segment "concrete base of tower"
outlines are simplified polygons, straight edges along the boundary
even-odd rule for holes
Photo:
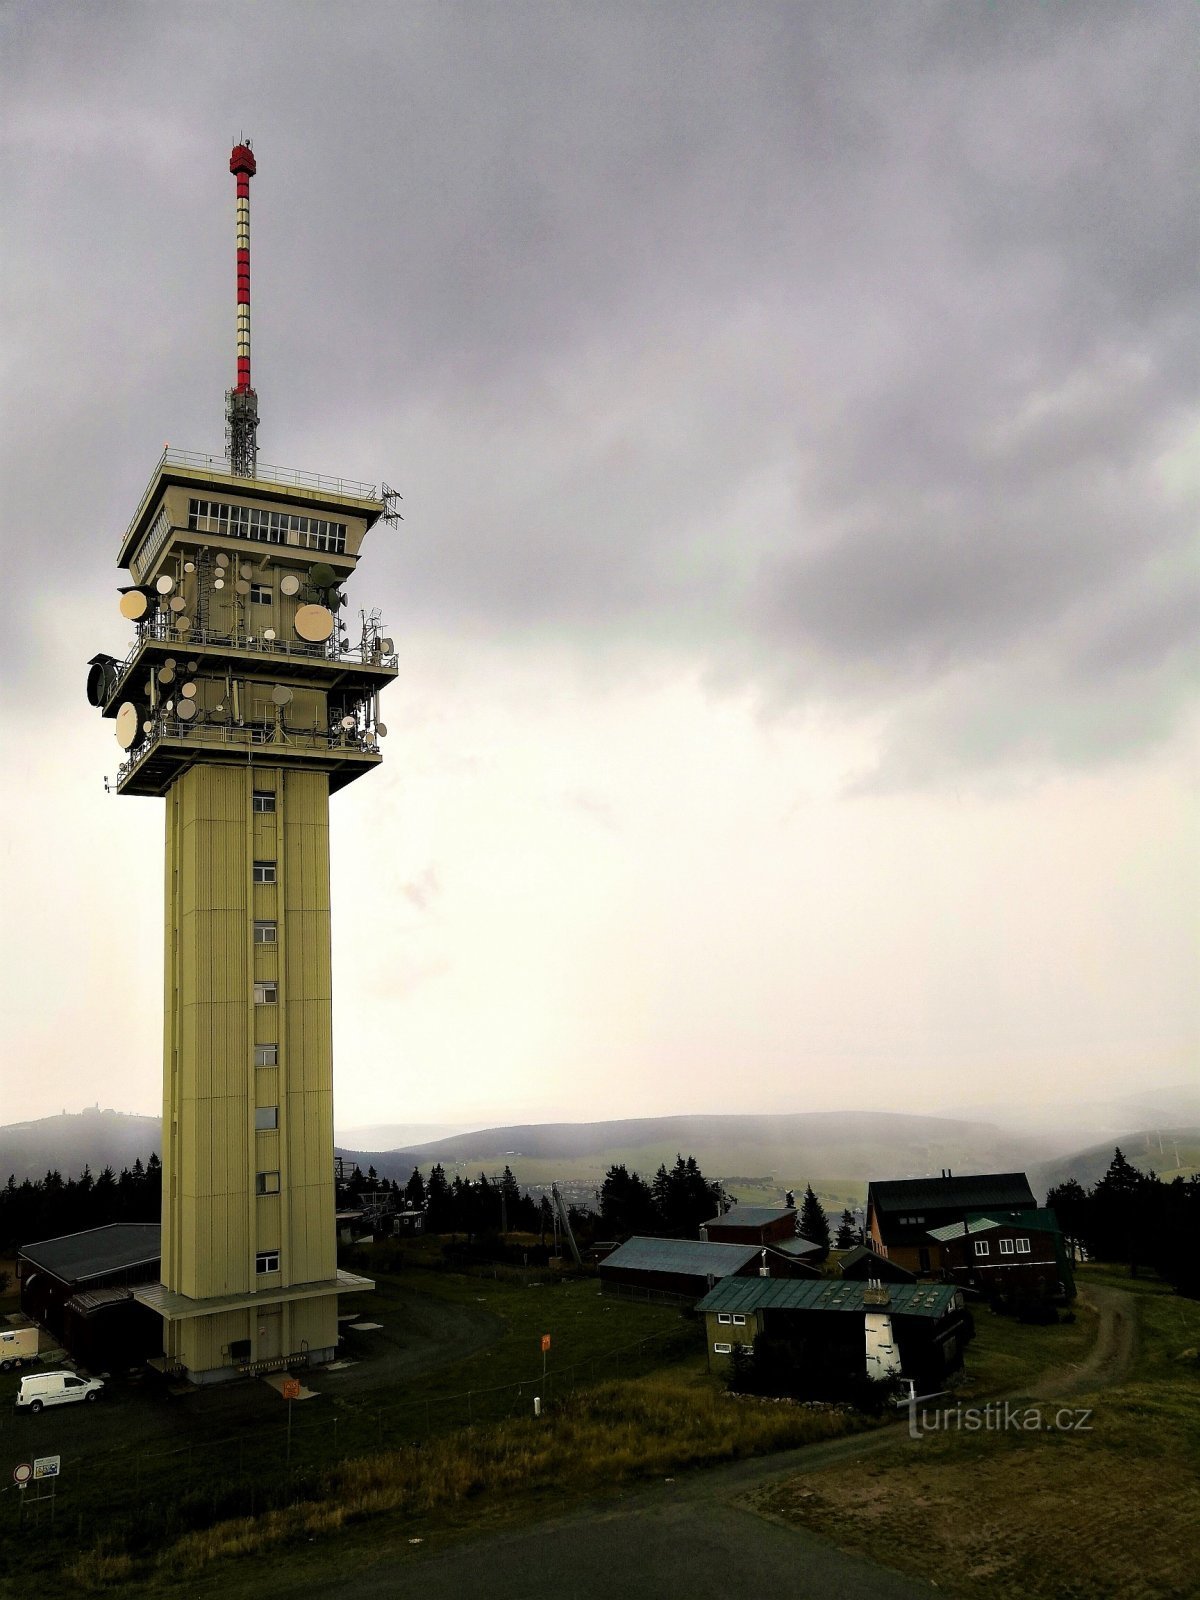
[[[136,1299],[163,1317],[164,1369],[197,1384],[219,1383],[243,1377],[320,1364],[336,1357],[338,1295],[373,1290],[373,1281],[340,1270],[333,1280],[194,1301],[161,1285],[143,1285],[135,1291]]]

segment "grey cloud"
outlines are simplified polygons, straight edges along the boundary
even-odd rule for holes
[[[784,5],[340,6],[18,6],[7,12],[10,206],[23,247],[8,298],[23,399],[10,425],[9,527],[44,539],[71,591],[102,594],[117,536],[161,441],[214,446],[230,359],[230,193],[223,152],[244,116],[261,152],[254,192],[255,346],[265,458],[400,482],[409,520],[393,558],[392,619],[524,644],[542,639],[670,652],[717,683],[757,684],[767,699],[859,705],[867,698],[890,717],[895,771],[933,766],[935,737],[978,765],[1052,748],[1062,760],[1094,760],[1167,733],[1182,701],[1185,602],[1162,589],[1190,533],[1186,505],[1161,487],[1160,463],[1197,412],[1194,17],[1185,6]],[[46,501],[64,448],[88,486],[86,510]]]

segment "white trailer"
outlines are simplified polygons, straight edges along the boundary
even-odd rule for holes
[[[39,1352],[39,1330],[33,1326],[14,1329],[0,1328],[0,1371],[9,1371],[37,1361]]]

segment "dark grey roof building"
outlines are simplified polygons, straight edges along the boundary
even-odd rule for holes
[[[132,1287],[156,1281],[160,1272],[160,1226],[156,1223],[117,1223],[24,1245],[18,1250],[17,1265],[21,1310],[93,1371],[131,1365],[161,1349],[161,1321],[132,1301]]]
[[[717,1281],[734,1274],[757,1273],[762,1247],[705,1241],[633,1237],[610,1254],[597,1267],[603,1290],[645,1298],[694,1303]]]

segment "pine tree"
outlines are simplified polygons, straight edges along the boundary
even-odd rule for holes
[[[425,1210],[426,1194],[424,1181],[418,1167],[414,1167],[413,1172],[404,1189],[404,1199],[407,1209],[421,1211]]]
[[[830,1247],[830,1229],[828,1219],[810,1184],[806,1188],[800,1211],[798,1232],[801,1236],[819,1247],[818,1261],[823,1261],[827,1258]]]
[[[845,1250],[853,1248],[859,1241],[853,1213],[847,1208],[843,1210],[836,1237],[835,1246],[838,1250]]]

